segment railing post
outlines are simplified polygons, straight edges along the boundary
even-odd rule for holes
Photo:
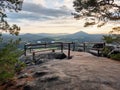
[[[104,41],[104,47],[102,48],[105,48],[106,44]]]
[[[52,52],[55,52],[54,48],[53,50],[52,48]]]
[[[70,43],[68,43],[68,59],[70,59]]]
[[[84,53],[86,51],[85,46],[86,48],[85,42],[83,43],[83,47]]]
[[[61,53],[63,53],[63,43],[61,43]]]
[[[105,41],[103,44],[102,55],[103,56],[104,56],[103,53],[104,50],[106,46],[106,45]]]
[[[35,52],[33,52],[33,60],[36,65],[35,55]]]
[[[45,41],[45,47],[46,49],[46,45],[47,45]]]
[[[30,46],[30,48],[30,54],[32,51]]]
[[[98,48],[98,56],[100,56],[100,50]]]
[[[24,45],[24,54],[26,57],[26,45]]]
[[[73,46],[73,51],[75,51],[75,42],[72,42]]]

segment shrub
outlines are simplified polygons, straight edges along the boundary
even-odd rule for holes
[[[23,62],[17,61],[17,63],[15,65],[15,71],[18,75],[21,71],[21,70],[27,65]]]
[[[103,56],[108,57],[108,54],[112,51],[114,47],[110,46],[105,46],[102,53],[103,53]]]
[[[111,59],[118,60],[120,61],[120,53],[116,54],[111,54],[110,57]]]
[[[11,41],[4,46],[5,47],[0,48],[0,83],[5,82],[12,78],[15,74],[16,73],[15,66],[16,63],[20,64],[19,60],[18,62],[18,57],[23,53],[21,51],[17,49],[17,47],[19,43],[19,41],[18,40],[14,41],[11,40]],[[1,42],[0,42],[1,44],[3,43]],[[20,66],[19,69],[21,68]]]

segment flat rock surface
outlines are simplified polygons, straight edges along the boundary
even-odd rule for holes
[[[32,80],[27,79],[26,82],[25,81],[23,85],[21,85],[23,90],[120,90],[120,62],[108,59],[107,58],[94,56],[91,54],[83,52],[73,52],[72,50],[71,55],[73,56],[72,59],[56,60],[51,60],[48,62],[42,63],[44,64],[30,66],[23,70],[21,74],[28,73],[29,76],[27,77],[32,77]],[[19,79],[19,83],[23,81],[23,78],[22,79]],[[14,90],[19,90],[19,87],[18,87]],[[67,51],[64,52],[67,54]],[[21,87],[20,89],[21,90]]]

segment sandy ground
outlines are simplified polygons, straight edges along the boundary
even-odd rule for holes
[[[34,78],[32,81],[26,81],[26,82],[23,88],[25,90],[120,90],[120,62],[112,60],[102,57],[92,56],[94,55],[84,52],[71,52],[72,57],[73,55],[72,59],[57,60],[53,60],[40,65],[33,66],[27,67],[24,71],[23,69],[23,73],[25,73],[27,72],[30,76]],[[21,82],[20,78],[19,80],[19,84]],[[67,53],[67,51],[64,52]]]

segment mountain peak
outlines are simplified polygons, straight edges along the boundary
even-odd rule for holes
[[[83,31],[80,31],[73,34],[86,34],[84,35],[89,34]]]

